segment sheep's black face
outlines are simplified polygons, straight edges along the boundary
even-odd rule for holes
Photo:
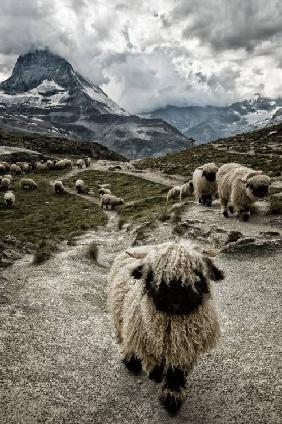
[[[202,304],[203,300],[205,294],[209,293],[208,285],[206,280],[202,274],[198,273],[198,281],[193,285],[184,283],[180,280],[170,280],[169,285],[166,281],[162,280],[160,284],[156,285],[154,278],[153,271],[150,270],[145,277],[145,292],[152,298],[157,310],[163,312],[171,314],[178,314],[188,315],[198,308],[198,306]],[[143,271],[142,266],[135,269],[132,274],[134,278],[139,279],[143,278]]]
[[[210,182],[214,182],[216,178],[216,172],[208,172],[204,171],[203,174],[204,177],[205,175],[206,180]]]
[[[251,183],[249,187],[252,191],[255,197],[260,198],[262,198],[266,196],[268,192],[268,186],[266,185],[253,186]]]

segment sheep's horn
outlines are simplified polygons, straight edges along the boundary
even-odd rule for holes
[[[140,259],[144,258],[147,254],[147,252],[134,252],[126,251],[126,255],[127,254],[131,257],[136,259]]]

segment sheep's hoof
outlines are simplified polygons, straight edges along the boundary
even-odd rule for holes
[[[242,217],[243,221],[246,222],[249,220],[250,216],[249,214],[243,214]]]
[[[232,214],[234,213],[234,207],[233,206],[229,206],[228,209],[231,215]]]
[[[175,416],[178,414],[182,404],[182,400],[180,398],[176,397],[173,394],[169,393],[165,394],[167,395],[162,395],[160,399],[161,403],[167,411],[169,415],[174,416]]]
[[[161,382],[163,379],[163,370],[164,372],[163,366],[156,366],[149,374],[149,379],[156,382],[157,383],[161,383]]]
[[[227,210],[224,210],[223,212],[223,216],[226,218],[230,217],[229,216]]]
[[[134,355],[132,355],[132,356],[126,359],[123,359],[123,362],[127,369],[136,375],[140,373],[142,369],[142,365],[141,360]]]

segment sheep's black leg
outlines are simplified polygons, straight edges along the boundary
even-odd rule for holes
[[[149,374],[149,379],[150,379],[156,382],[156,383],[160,383],[163,379],[164,370],[164,366],[162,365],[158,365],[153,368],[153,369]]]
[[[231,215],[232,214],[234,213],[234,207],[233,206],[229,206],[228,209]]]
[[[133,354],[133,355],[127,357],[123,359],[124,366],[125,365],[128,369],[128,370],[137,375],[138,374],[141,372],[142,368],[142,364],[140,359]]]
[[[185,387],[185,375],[183,371],[179,368],[175,368],[169,367],[166,372],[163,387],[163,392],[161,396],[161,402],[170,415],[176,415],[179,411],[182,404],[182,391]]]
[[[249,220],[250,216],[250,209],[248,208],[243,208],[245,209],[241,209],[240,214],[242,217],[243,221],[245,221],[245,222]]]
[[[205,199],[205,203],[207,207],[210,207],[212,204],[212,197],[211,195],[207,195]]]

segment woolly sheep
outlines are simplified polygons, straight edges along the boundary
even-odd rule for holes
[[[47,164],[45,163],[38,163],[36,169],[36,170],[38,173],[43,172],[45,172],[49,170],[49,168]]]
[[[100,188],[98,191],[98,192],[100,195],[107,194],[111,194],[111,190],[106,188]]]
[[[85,165],[87,168],[91,166],[91,159],[88,157],[84,159],[85,163]]]
[[[103,194],[101,197],[101,207],[103,210],[104,206],[105,206],[107,210],[110,206],[110,209],[115,209],[115,207],[124,204],[124,200],[113,195],[109,194]]]
[[[181,187],[179,186],[175,186],[173,187],[168,191],[167,196],[167,202],[171,199],[175,199],[179,197],[180,195]]]
[[[61,180],[56,180],[54,183],[53,188],[54,186],[54,190],[56,194],[61,194],[65,192],[65,188]]]
[[[26,178],[24,178],[20,180],[20,185],[22,189],[28,188],[26,189],[33,190],[38,188],[38,187],[37,183],[32,179]]]
[[[85,184],[83,180],[82,179],[78,179],[75,183],[75,186],[78,193],[84,193],[85,188]]]
[[[210,279],[215,281],[223,279],[223,273],[216,266],[210,258],[202,254],[197,247],[187,242],[169,242],[154,246],[144,246],[132,249],[117,256],[113,264],[108,277],[108,305],[118,341],[121,345],[123,360],[126,367],[131,371],[137,374],[143,368],[151,379],[158,383],[162,382],[161,402],[170,414],[174,414],[178,412],[184,398],[185,381],[188,374],[196,363],[200,354],[208,351],[216,345],[220,334],[219,323],[210,285]]]
[[[228,163],[219,168],[217,177],[219,198],[224,217],[227,217],[235,212],[237,216],[241,217],[246,222],[250,216],[250,208],[253,203],[267,195],[271,180],[267,175],[262,174],[262,171],[255,171],[251,168],[245,167],[237,163]]]
[[[193,184],[195,197],[198,201],[204,205],[208,206],[212,205],[213,196],[215,196],[217,189],[216,175],[218,170],[218,168],[215,163],[208,163],[199,167],[194,171],[192,180]]]
[[[11,185],[11,180],[9,178],[4,176],[1,180],[1,184],[0,186],[3,191],[6,191],[10,189]]]
[[[193,181],[191,180],[190,179],[187,183],[183,184],[180,188],[180,201],[182,201],[182,198],[188,197],[193,195],[194,189],[193,185]]]
[[[5,167],[5,171],[8,171],[10,168],[10,164],[8,162],[2,161],[1,164],[2,165]]]
[[[13,192],[9,191],[4,194],[4,202],[6,206],[6,207],[11,208],[15,203],[15,196]]]
[[[73,165],[71,160],[70,159],[66,159],[64,160],[65,166],[66,167],[64,168],[69,169],[67,168],[72,169],[72,167]]]
[[[24,173],[28,173],[30,171],[30,167],[28,163],[25,163],[22,168],[22,169]]]
[[[76,163],[77,167],[81,169],[82,168],[83,168],[84,163],[83,159],[78,159]]]
[[[11,174],[18,174],[22,173],[22,172],[21,168],[17,165],[15,164],[11,164],[10,169]]]

